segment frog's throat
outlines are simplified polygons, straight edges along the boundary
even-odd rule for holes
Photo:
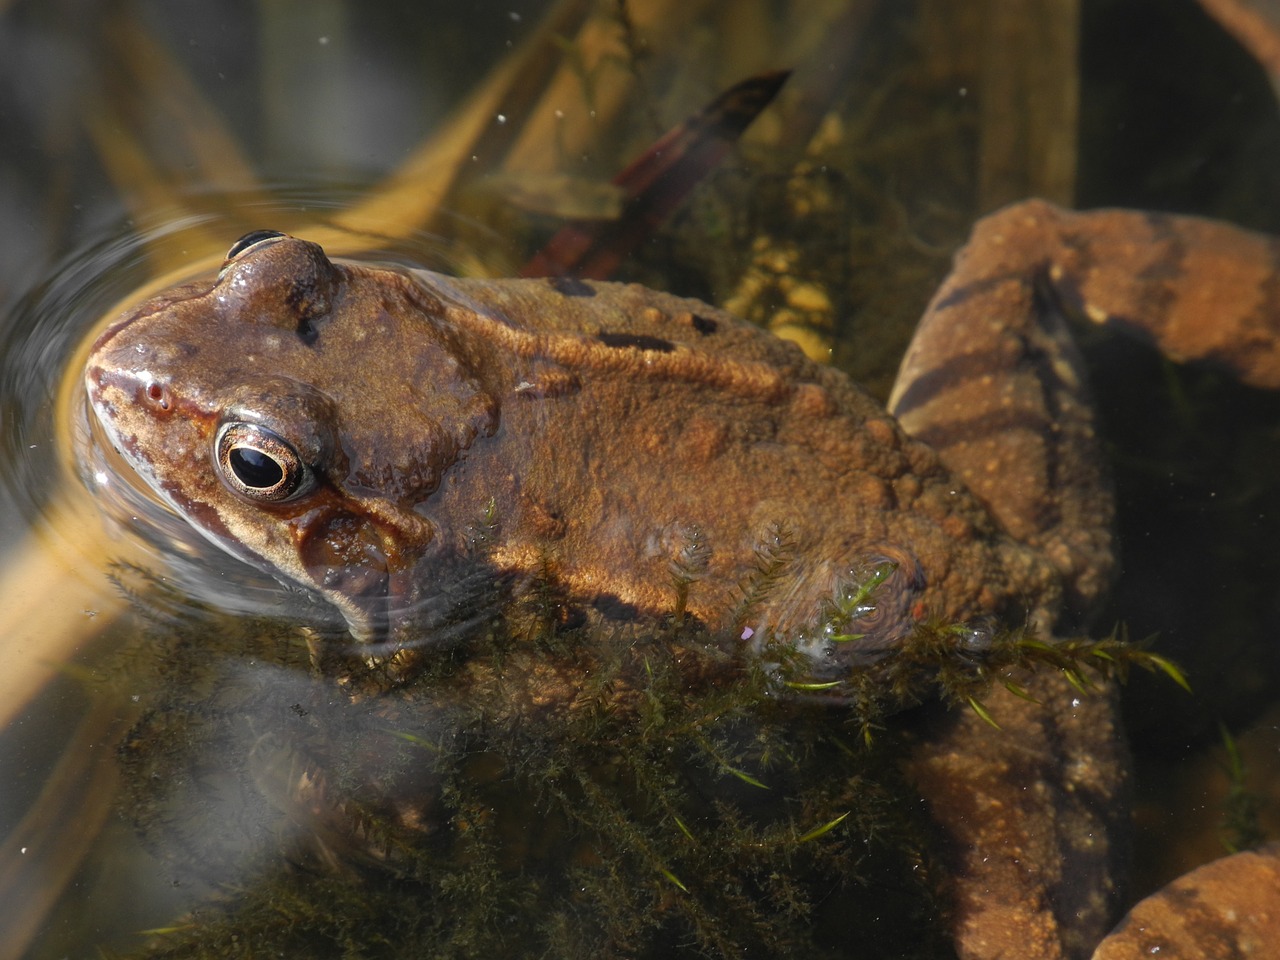
[[[379,643],[388,639],[390,627],[415,600],[413,581],[423,556],[440,541],[434,524],[411,510],[371,496],[353,498],[346,508],[296,528],[294,533],[300,566],[294,577],[314,589],[340,611],[347,622],[351,636],[360,643]]]

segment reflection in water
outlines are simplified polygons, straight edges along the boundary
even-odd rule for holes
[[[119,603],[101,576],[108,548],[103,524],[96,507],[74,480],[75,442],[85,436],[87,419],[71,411],[59,392],[64,370],[75,362],[76,345],[85,332],[146,276],[140,242],[123,230],[62,261],[58,270],[14,306],[0,335],[0,376],[6,388],[0,404],[3,421],[4,469],[0,471],[0,500],[10,527],[0,581],[6,601],[1,619],[4,629],[3,718],[7,723],[29,701],[54,666],[91,637]]]
[[[394,696],[351,698],[309,675],[309,650],[296,634],[251,621],[198,620],[151,631],[148,646],[124,654],[134,672],[166,677],[146,694],[121,755],[126,813],[166,877],[186,890],[236,891],[202,906],[196,927],[167,935],[162,956],[221,956],[239,940],[288,955],[353,938],[380,956],[410,956],[424,944],[444,955],[654,956],[836,953],[851,934],[850,896],[893,936],[890,955],[899,956],[908,931],[935,947],[925,919],[935,908],[916,863],[899,853],[920,848],[919,809],[892,802],[902,789],[890,737],[869,752],[831,711],[765,695],[771,684],[762,671],[736,678],[701,645],[624,629],[607,636],[553,626],[535,606],[471,644],[467,656],[442,660]]]

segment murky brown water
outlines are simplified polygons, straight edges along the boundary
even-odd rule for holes
[[[57,586],[19,620],[1,618],[0,669],[79,651],[84,664],[128,649],[136,618],[95,644],[99,629],[123,607],[105,578],[105,562],[117,554],[97,527],[58,521],[51,504],[64,484],[68,425],[56,411],[62,375],[77,342],[113,305],[161,275],[216,255],[247,228],[333,224],[426,139],[529,36],[549,4],[11,3],[0,13],[0,542],[17,559],[75,555],[78,568],[48,567]],[[1136,634],[1161,631],[1166,649],[1189,665],[1199,698],[1144,679],[1129,694],[1142,800],[1138,883],[1149,886],[1213,853],[1222,798],[1209,790],[1216,721],[1251,728],[1273,700],[1278,661],[1273,457],[1280,451],[1276,402],[1219,381],[1174,370],[1112,341],[1090,340],[1101,405],[1114,437],[1124,516],[1125,575],[1101,626],[1125,619]],[[825,101],[821,173],[835,176],[847,229],[831,218],[793,222],[791,238],[807,257],[799,265],[824,276],[839,304],[834,359],[882,392],[914,317],[979,207],[975,172],[977,54],[962,31],[973,26],[943,2],[880,11],[865,39],[810,68],[851,73]],[[554,216],[516,207],[502,177],[516,169],[522,189],[552,171],[603,182],[663,130],[730,83],[820,43],[805,27],[842,6],[821,2],[633,5],[630,35],[615,21],[607,32],[612,58],[569,63],[554,99],[514,99],[487,111],[489,129],[519,129],[526,114],[549,124],[522,137],[477,140],[460,160],[493,176],[448,194],[440,212],[390,239],[355,239],[388,255],[451,270],[509,273],[556,225]],[[1248,61],[1195,14],[1194,4],[1129,1],[1085,3],[1080,201],[1226,215],[1262,228],[1280,224],[1276,106]],[[229,714],[204,691],[158,694],[164,666],[145,661],[130,684],[65,674],[16,714],[0,744],[0,824],[7,835],[25,821],[68,742],[102,760],[64,772],[69,794],[116,783],[114,751],[132,723],[139,743],[189,737],[210,773],[203,783],[220,798],[237,773],[226,757],[268,743],[244,774],[269,796],[293,746],[270,743],[270,730],[240,729],[220,742],[187,713]],[[95,956],[98,944],[139,947],[138,931],[165,926],[227,876],[212,879],[166,848],[173,832],[139,846],[131,818],[105,806],[61,808],[35,842],[15,835],[5,850],[24,889],[66,885],[61,910],[37,897],[16,901],[37,942],[28,957]],[[733,295],[755,237],[768,230],[786,235],[778,187],[804,145],[776,142],[777,118],[765,117],[739,153],[623,273],[655,286],[719,301]],[[300,673],[222,651],[198,680],[182,677],[175,687],[225,684],[248,700],[273,687],[289,706],[320,714],[323,695]],[[163,595],[165,616],[183,609],[183,595],[252,611],[273,600],[273,583],[222,566],[187,565],[177,598]],[[58,860],[78,817],[105,822],[99,844],[69,844],[89,852]],[[375,740],[391,719],[366,715],[337,717],[331,727]],[[129,754],[124,776],[176,777],[178,768]],[[396,720],[417,736],[440,736],[449,714]],[[269,830],[218,849],[229,860],[251,859]],[[195,776],[176,799],[216,819]],[[562,844],[569,824],[531,833],[528,847]],[[496,805],[504,796],[482,770],[467,773]],[[146,806],[148,793],[126,783],[127,806]],[[164,570],[163,550],[130,554]],[[111,687],[105,708],[85,692]],[[1217,90],[1186,77],[1223,76]],[[197,673],[189,649],[172,662]],[[1168,836],[1186,833],[1189,842],[1171,851]]]

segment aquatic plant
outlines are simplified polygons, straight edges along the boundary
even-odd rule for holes
[[[1133,664],[1159,669],[1161,659],[1117,637],[1057,644],[985,625],[920,623],[895,651],[853,669],[834,686],[805,684],[805,661],[771,645],[749,658],[679,614],[681,592],[698,579],[698,538],[694,535],[672,569],[676,615],[655,623],[619,624],[581,616],[548,573],[461,644],[420,659],[413,676],[390,683],[380,664],[352,654],[346,641],[260,620],[152,615],[146,636],[122,662],[162,676],[120,753],[126,786],[122,805],[154,853],[218,892],[152,937],[145,956],[498,957],[844,956],[855,937],[863,957],[937,956],[945,947],[929,825],[899,767],[914,726],[909,706],[938,698],[983,713],[982,696],[994,681],[1015,689],[1019,670],[1063,669],[1087,692],[1093,676],[1119,674]],[[743,604],[757,604],[793,559],[784,531],[776,531],[743,588]],[[872,563],[860,581],[834,598],[829,620],[840,631],[867,609],[890,571]]]
[[[1221,766],[1227,778],[1227,794],[1223,801],[1219,834],[1223,849],[1232,854],[1258,846],[1267,839],[1260,823],[1260,814],[1267,798],[1250,785],[1247,767],[1236,740],[1226,725],[1220,722],[1219,729],[1225,755]]]

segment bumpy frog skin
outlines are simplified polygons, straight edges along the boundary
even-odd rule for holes
[[[86,371],[90,401],[115,445],[179,513],[229,552],[319,592],[342,612],[357,639],[431,642],[431,622],[460,601],[478,563],[518,585],[548,570],[572,597],[614,618],[670,612],[678,570],[694,576],[687,609],[713,629],[788,636],[810,648],[819,671],[892,644],[917,618],[1051,614],[1059,603],[1056,572],[1038,553],[1008,538],[927,447],[908,439],[889,416],[838,372],[809,362],[795,348],[704,304],[631,286],[543,280],[456,280],[429,273],[330,261],[316,244],[277,235],[252,235],[233,249],[218,279],[172,290],[133,309],[99,338]],[[896,568],[859,625],[864,640],[836,645],[808,636],[829,598],[887,560]],[[742,610],[742,589],[764,548],[780,537],[796,562],[755,609]],[[474,542],[487,514],[497,524],[492,543],[479,552]]]

